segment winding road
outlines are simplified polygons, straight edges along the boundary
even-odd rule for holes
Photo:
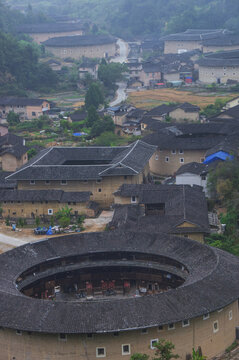
[[[111,62],[117,62],[122,63],[126,62],[128,54],[128,43],[121,39],[118,39],[117,43],[119,47],[119,55],[112,59]],[[117,82],[118,88],[118,89],[116,93],[116,97],[109,105],[112,107],[117,105],[126,100],[127,98],[126,90],[127,86],[126,82],[119,82],[118,84]]]

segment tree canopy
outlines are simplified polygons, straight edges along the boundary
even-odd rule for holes
[[[98,71],[98,75],[99,79],[103,82],[104,86],[108,88],[109,89],[113,89],[115,88],[115,84],[123,79],[123,74],[127,69],[128,68],[124,65],[119,63],[109,63],[103,62],[99,67]]]
[[[104,96],[99,84],[94,82],[95,83],[91,83],[89,88],[87,91],[85,98],[85,106],[87,110],[93,105],[96,109],[100,106],[99,105],[104,103]]]
[[[0,32],[0,87],[2,92],[15,94],[19,91],[30,90],[36,90],[42,88],[51,88],[57,85],[57,77],[48,65],[39,62],[39,57],[38,48],[34,45],[25,41],[19,41],[11,35]]]
[[[44,21],[44,16],[42,13],[42,8],[46,15],[68,15],[76,18],[89,19],[96,24],[93,30],[97,27],[121,37],[130,37],[154,34],[158,37],[163,34],[183,31],[189,28],[227,28],[231,30],[239,31],[239,0],[136,0],[67,0],[31,0],[31,9],[28,9],[29,0],[7,0],[11,4],[15,4],[24,5],[27,10],[39,17],[39,20]],[[2,16],[2,23],[8,23]],[[33,18],[33,16],[29,16],[29,21]]]

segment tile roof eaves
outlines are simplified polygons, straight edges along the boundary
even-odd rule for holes
[[[99,173],[100,176],[108,176],[103,174],[109,170],[109,169],[113,169],[117,167],[118,165],[122,165],[122,167],[130,169],[136,173],[136,174],[140,173],[138,172],[134,169],[129,166],[124,164],[120,162],[119,162],[115,164],[114,164],[108,168]],[[112,176],[111,174],[110,176]]]
[[[7,179],[16,174],[28,168],[33,166],[36,162],[40,160],[48,154],[50,153],[53,148],[52,146],[50,149],[34,162],[23,168],[23,169],[21,168],[12,174],[6,177],[6,179]]]

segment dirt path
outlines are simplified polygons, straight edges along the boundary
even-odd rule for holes
[[[91,232],[104,231],[105,227],[111,220],[113,215],[113,211],[103,211],[98,218],[94,219],[86,219],[84,223],[85,229],[84,233],[85,232]]]

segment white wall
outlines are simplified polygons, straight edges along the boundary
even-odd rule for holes
[[[202,186],[205,193],[207,196],[207,180],[202,180],[200,175],[198,175],[190,173],[183,173],[185,174],[176,175],[176,185],[192,185],[190,186],[197,185]]]

